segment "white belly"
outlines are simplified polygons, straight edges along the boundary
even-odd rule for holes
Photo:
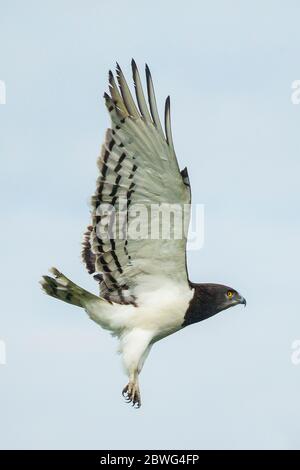
[[[138,328],[153,332],[153,338],[161,338],[179,330],[183,322],[186,311],[193,296],[193,290],[187,285],[179,284],[164,280],[160,287],[153,290],[143,291],[141,286],[137,297],[138,307],[127,305],[111,304],[101,301],[101,303],[94,302],[86,306],[86,309],[91,318],[104,328],[109,330],[114,334],[119,336],[125,331],[129,331]]]

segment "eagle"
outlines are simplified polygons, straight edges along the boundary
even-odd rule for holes
[[[170,97],[166,98],[163,129],[158,112],[151,73],[147,65],[145,69],[147,90],[146,98],[136,63],[132,60],[132,71],[136,100],[134,99],[118,62],[115,75],[109,70],[109,94],[104,92],[104,100],[112,124],[107,130],[98,161],[99,174],[94,195],[91,201],[91,222],[83,236],[82,259],[88,271],[99,285],[99,295],[94,294],[80,287],[55,268],[50,269],[52,276],[43,276],[41,282],[43,290],[50,296],[76,306],[83,308],[92,320],[118,338],[119,350],[129,382],[121,392],[126,400],[136,408],[141,407],[141,395],[139,385],[139,375],[152,346],[158,341],[190,325],[206,319],[224,310],[239,304],[246,306],[246,300],[236,289],[220,284],[190,282],[188,274],[186,256],[187,230],[176,230],[180,218],[174,216],[168,236],[162,236],[162,231],[165,212],[151,216],[158,223],[159,233],[154,236],[149,228],[149,215],[154,207],[176,207],[177,212],[181,210],[188,227],[191,203],[191,191],[187,168],[180,171],[173,144],[170,115]],[[143,217],[138,217],[137,207],[143,209]]]

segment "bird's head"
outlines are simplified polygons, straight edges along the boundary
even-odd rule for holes
[[[242,305],[246,306],[246,299],[236,290],[230,287],[224,285],[218,284],[205,283],[197,284],[191,283],[191,287],[195,289],[193,298],[191,302],[185,318],[185,325],[201,321],[210,317],[222,311],[237,305]]]
[[[246,306],[246,299],[238,292],[234,289],[230,287],[224,285],[214,284],[203,284],[204,288],[203,295],[205,290],[205,295],[209,298],[217,313],[221,311],[232,307],[240,304]]]

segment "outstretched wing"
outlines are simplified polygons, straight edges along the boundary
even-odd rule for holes
[[[136,96],[136,104],[131,94],[121,69],[117,63],[117,74],[118,86],[111,71],[109,75],[110,96],[104,93],[105,102],[111,118],[111,128],[107,130],[105,140],[98,162],[100,173],[95,194],[92,198],[92,224],[85,233],[82,256],[88,270],[100,281],[100,295],[113,302],[137,304],[139,293],[155,288],[165,278],[180,283],[189,283],[186,268],[186,236],[190,213],[190,187],[186,169],[180,172],[174,149],[171,131],[170,114],[170,100],[168,96],[165,106],[165,135],[162,128],[158,113],[150,70],[146,67],[146,74],[149,109],[146,102],[138,70],[133,60],[132,67]]]

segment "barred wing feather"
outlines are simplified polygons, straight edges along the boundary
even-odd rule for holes
[[[111,118],[111,128],[107,130],[105,139],[98,162],[100,174],[92,201],[92,224],[85,233],[82,256],[87,268],[100,282],[100,295],[111,302],[138,304],[138,292],[151,289],[165,278],[181,283],[189,283],[186,267],[186,230],[189,218],[190,190],[188,177],[186,169],[180,172],[173,145],[170,118],[170,101],[167,97],[165,109],[165,135],[160,123],[150,71],[146,65],[146,74],[149,109],[147,105],[136,63],[132,60],[132,67],[136,98],[135,103],[119,65],[117,65],[117,84],[112,73],[109,73],[110,96],[104,93],[105,102]],[[164,234],[164,228],[161,222],[162,213],[169,216],[168,234]],[[111,229],[115,229],[104,233],[103,229],[109,225]],[[108,208],[113,209],[109,216]]]

